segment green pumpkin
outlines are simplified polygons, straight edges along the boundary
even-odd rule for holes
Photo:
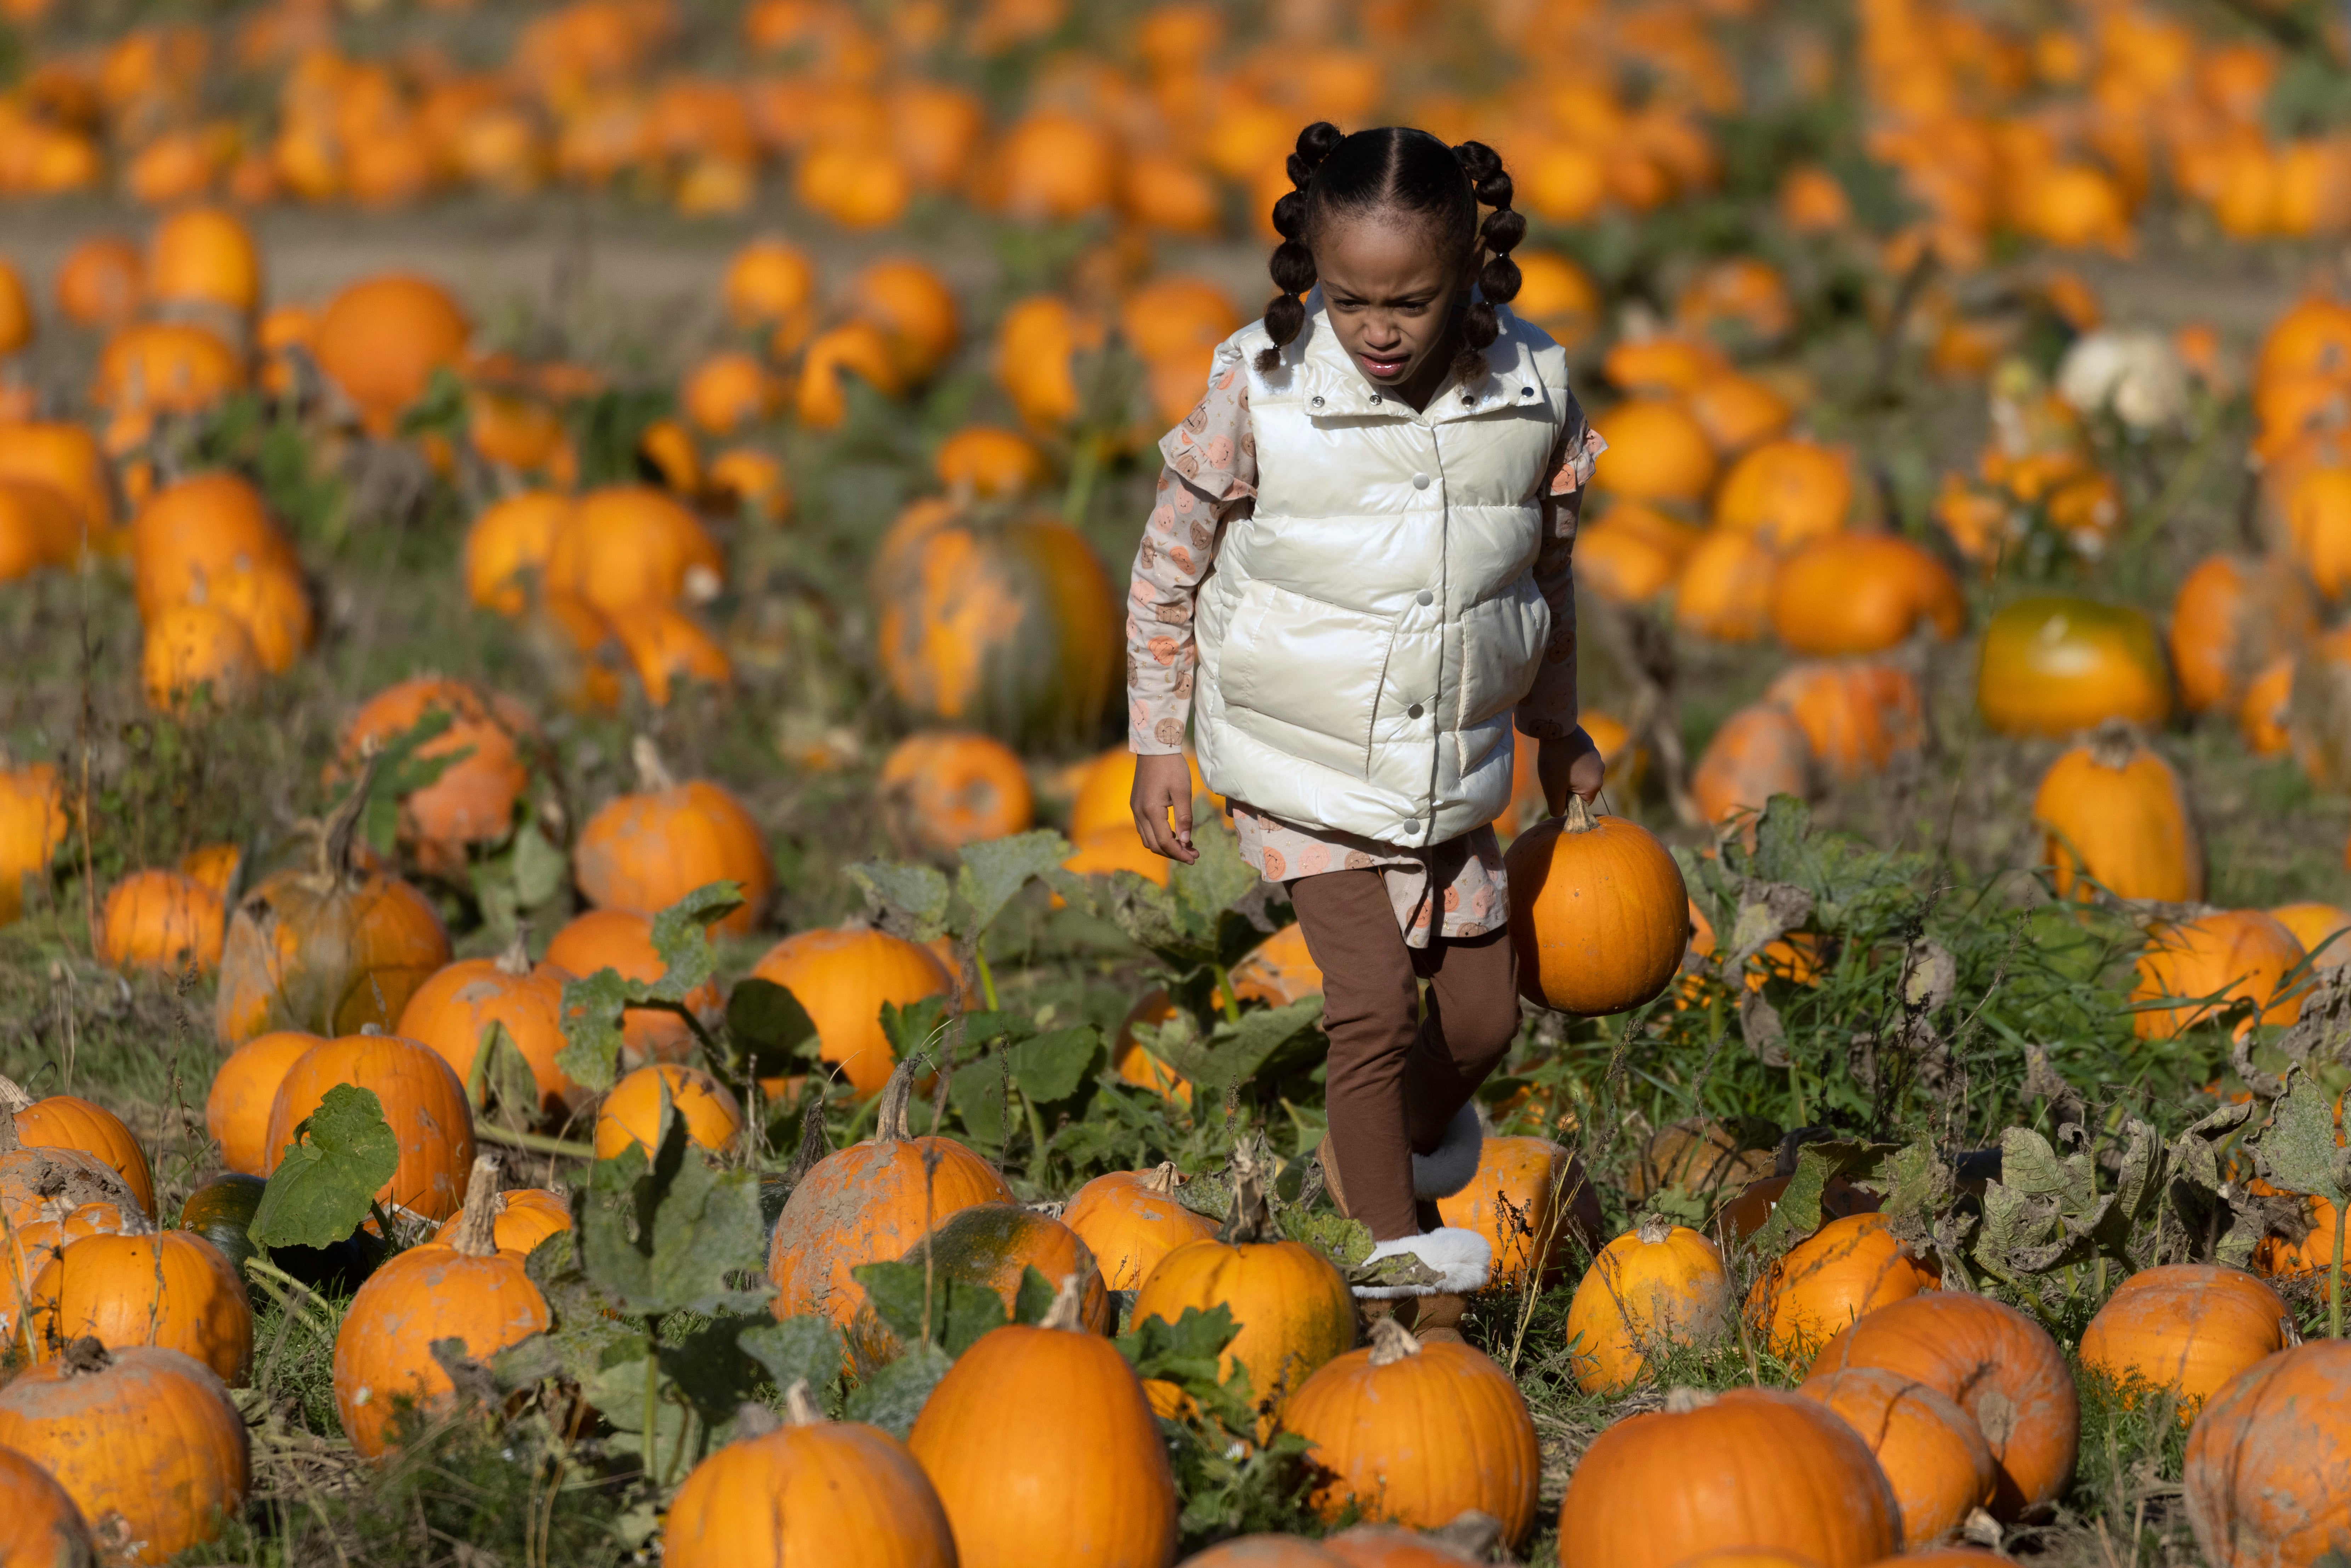
[[[363,1230],[330,1246],[266,1249],[250,1238],[250,1228],[266,1185],[263,1178],[232,1172],[215,1177],[191,1193],[181,1212],[180,1226],[204,1237],[220,1249],[243,1279],[247,1262],[259,1258],[303,1286],[345,1295],[365,1280],[386,1254],[381,1240]]]

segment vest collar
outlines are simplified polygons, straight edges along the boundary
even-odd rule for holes
[[[1364,376],[1332,329],[1319,287],[1306,297],[1307,315],[1298,339],[1282,350],[1280,375],[1290,383],[1282,389],[1296,395],[1311,415],[1407,420],[1435,424],[1488,413],[1505,406],[1541,406],[1547,391],[1530,349],[1510,327],[1509,310],[1502,308],[1505,329],[1485,350],[1486,373],[1467,386],[1449,378],[1424,410],[1415,410],[1405,401],[1384,393]]]

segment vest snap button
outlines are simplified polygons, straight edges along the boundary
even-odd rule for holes
[[[1319,395],[1311,398],[1311,406],[1318,408],[1324,406],[1324,399]]]
[[[1423,714],[1423,706],[1416,703],[1410,706],[1407,711],[1408,717],[1415,719],[1420,718]]]
[[[1433,602],[1433,593],[1429,591],[1423,590],[1416,595],[1416,602],[1422,606],[1426,606]]]
[[[1522,397],[1531,397],[1534,393],[1534,390],[1531,387],[1521,387],[1520,395]]]
[[[1417,820],[1408,820],[1403,825],[1404,831],[1409,835],[1417,834],[1420,830],[1420,825]]]
[[[1415,474],[1412,482],[1415,489],[1425,490],[1430,486],[1432,481],[1429,475],[1424,472]]]
[[[1379,404],[1382,401],[1381,394],[1375,392],[1370,393],[1370,402],[1374,404]]]

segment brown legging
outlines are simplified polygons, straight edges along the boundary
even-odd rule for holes
[[[1326,1086],[1328,1156],[1334,1156],[1346,1211],[1384,1241],[1419,1233],[1409,1155],[1434,1151],[1448,1124],[1506,1055],[1520,1023],[1514,954],[1507,931],[1454,942],[1433,936],[1427,948],[1407,947],[1379,870],[1343,870],[1296,879],[1287,884],[1309,951],[1324,976],[1323,1027],[1331,1041]],[[1426,1019],[1421,1019],[1416,977],[1430,981]]]

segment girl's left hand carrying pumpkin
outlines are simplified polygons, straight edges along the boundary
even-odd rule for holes
[[[1569,792],[1591,803],[1604,783],[1604,759],[1586,731],[1580,725],[1566,737],[1542,739],[1538,746],[1537,770],[1549,811],[1554,816],[1564,812]]]

